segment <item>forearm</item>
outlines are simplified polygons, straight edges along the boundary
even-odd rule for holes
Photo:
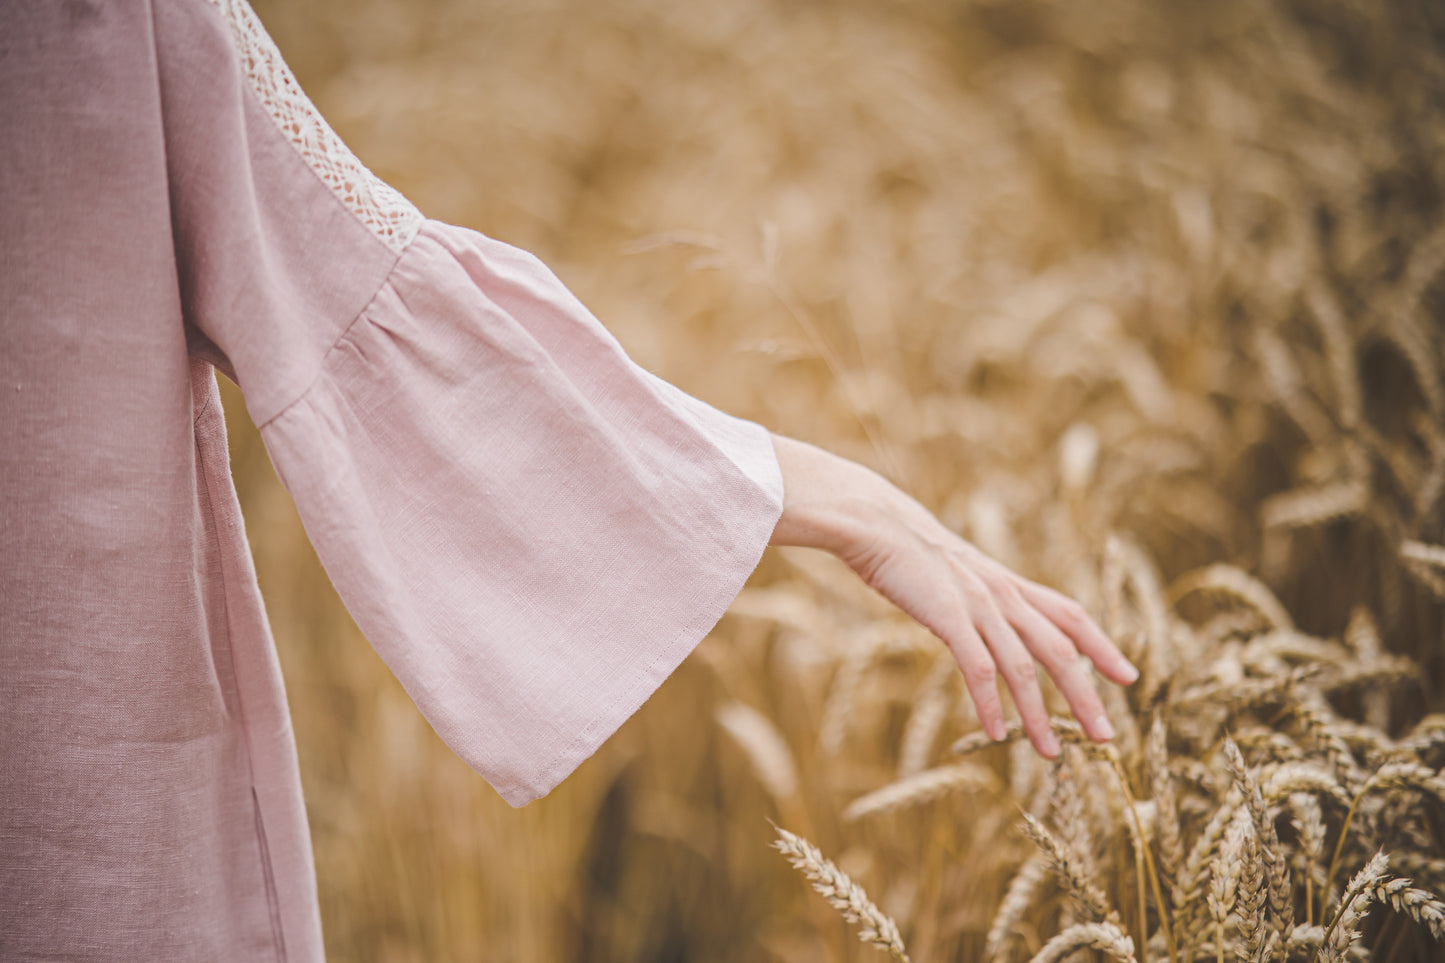
[[[908,517],[914,525],[926,525],[935,521],[920,505],[870,468],[795,439],[775,434],[771,436],[784,481],[784,507],[769,544],[816,548],[847,558],[875,537],[884,515]]]
[[[771,544],[812,547],[838,554],[846,552],[851,542],[862,537],[867,528],[866,516],[871,509],[859,492],[876,487],[865,474],[873,474],[864,467],[797,440],[774,434],[772,438],[784,482],[784,507],[771,539]]]

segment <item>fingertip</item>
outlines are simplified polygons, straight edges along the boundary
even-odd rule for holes
[[[1109,658],[1097,660],[1092,660],[1097,670],[1112,682],[1122,686],[1131,685],[1140,678],[1140,670],[1126,658],[1119,653]]]
[[[1051,724],[1045,719],[1031,723],[1025,720],[1024,727],[1029,741],[1039,755],[1050,760],[1057,758],[1062,752],[1062,746]]]

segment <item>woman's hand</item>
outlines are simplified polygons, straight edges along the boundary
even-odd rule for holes
[[[822,548],[842,558],[864,581],[945,641],[959,663],[984,730],[996,740],[1006,733],[996,679],[1006,682],[1033,746],[1050,759],[1059,753],[1058,737],[1051,730],[1037,677],[1036,661],[1050,674],[1088,735],[1101,742],[1114,736],[1082,655],[1115,683],[1129,684],[1139,677],[1135,669],[1075,600],[1018,576],[943,526],[922,506],[870,469],[793,439],[772,436],[784,480],[784,507],[770,544]]]

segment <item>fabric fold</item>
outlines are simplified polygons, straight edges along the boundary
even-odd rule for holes
[[[263,437],[329,574],[359,625],[443,739],[515,806],[549,792],[642,704],[717,621],[759,560],[781,509],[782,483],[767,431],[697,401],[639,367],[548,269],[529,254],[465,229],[428,221],[374,297],[329,350],[306,393],[262,426]]]

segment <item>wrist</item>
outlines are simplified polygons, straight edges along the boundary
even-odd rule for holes
[[[904,506],[888,507],[896,500],[905,500],[905,496],[879,475],[863,466],[797,440],[775,435],[773,441],[784,483],[784,506],[770,541],[771,545],[789,545],[822,549],[836,555],[848,557],[886,526]]]

